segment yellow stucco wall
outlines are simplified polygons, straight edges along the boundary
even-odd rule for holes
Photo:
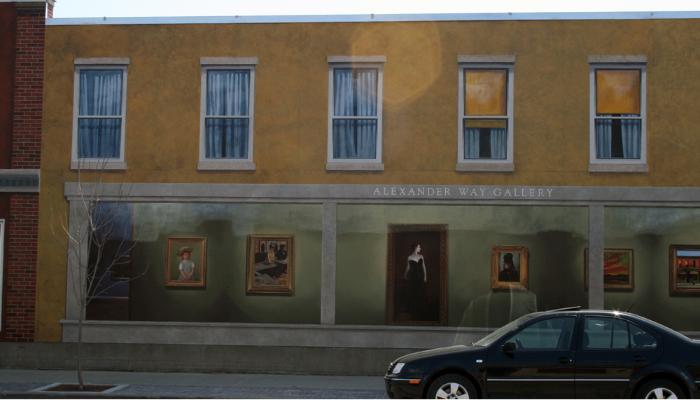
[[[61,221],[66,222],[67,204],[63,196],[63,182],[78,180],[69,167],[71,150],[74,58],[82,57],[129,57],[125,155],[129,170],[105,174],[104,180],[122,182],[478,184],[495,185],[640,186],[694,186],[700,181],[696,152],[700,145],[699,127],[700,77],[700,24],[695,20],[610,21],[497,21],[469,22],[244,24],[91,26],[47,26],[46,38],[44,133],[42,147],[37,317],[37,341],[60,340],[59,320],[64,317],[66,254],[66,238],[61,232]],[[647,55],[647,98],[648,174],[588,173],[589,132],[589,55]],[[455,173],[457,157],[457,56],[469,54],[515,55],[514,126],[514,173]],[[328,55],[384,55],[387,59],[384,68],[383,172],[327,172]],[[255,146],[253,156],[257,169],[252,172],[197,172],[200,113],[200,57],[237,57],[258,56],[255,87]]]

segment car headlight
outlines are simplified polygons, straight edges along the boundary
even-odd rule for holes
[[[397,363],[394,367],[392,371],[392,374],[399,374],[401,371],[405,364],[406,363]]]

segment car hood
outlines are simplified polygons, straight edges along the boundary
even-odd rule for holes
[[[399,358],[395,361],[405,363],[421,359],[445,355],[458,353],[462,353],[477,352],[484,349],[481,347],[470,346],[460,345],[454,345],[456,346],[445,347],[422,351],[408,354]]]

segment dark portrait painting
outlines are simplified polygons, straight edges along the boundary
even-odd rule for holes
[[[528,284],[528,249],[524,246],[494,246],[492,249],[491,266],[491,285],[492,289],[513,289],[515,288],[526,289]]]
[[[388,242],[387,305],[387,323],[396,324],[410,324],[443,325],[447,324],[447,227],[443,225],[389,225]]]

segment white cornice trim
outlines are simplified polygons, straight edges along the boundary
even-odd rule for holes
[[[457,59],[459,63],[511,63],[509,64],[515,63],[516,55],[459,55]]]
[[[74,62],[75,65],[130,65],[130,58],[126,57],[101,57],[99,58],[76,58]]]
[[[643,63],[647,63],[647,55],[592,55],[588,57],[588,63],[592,64],[605,63],[635,63],[639,64]]]
[[[200,65],[258,65],[258,57],[200,57]]]
[[[627,20],[686,19],[700,19],[700,11],[636,11],[634,12],[555,12],[533,13],[488,13],[400,14],[367,14],[345,15],[299,15],[277,16],[213,16],[165,17],[65,18],[55,18],[47,20],[47,25],[51,26],[74,25],[143,25],[166,24],[253,24],[276,23],[322,23],[345,22],[413,22],[436,21],[496,21],[509,20],[513,21],[534,20]]]
[[[385,55],[376,55],[374,56],[327,56],[327,63],[385,63],[387,59]]]

